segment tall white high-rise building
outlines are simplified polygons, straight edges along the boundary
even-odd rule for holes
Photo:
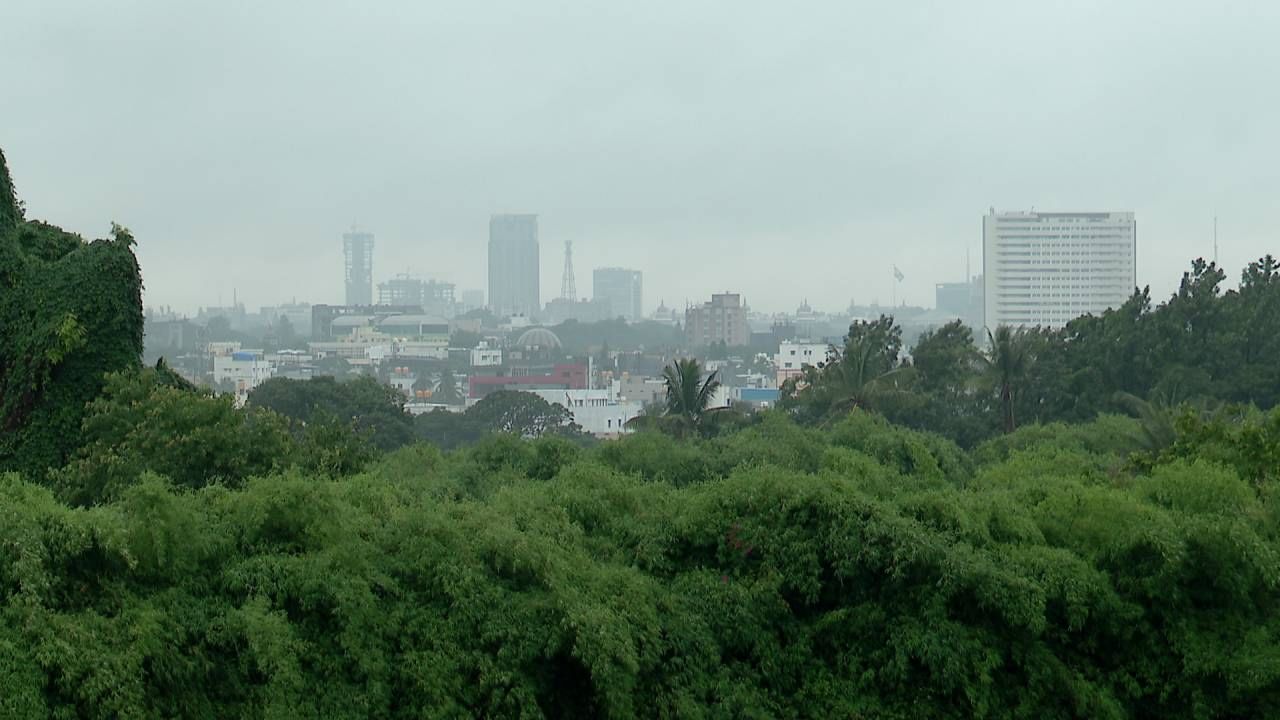
[[[983,218],[984,278],[984,325],[993,331],[998,325],[1059,327],[1084,314],[1099,314],[1109,308],[1120,307],[1132,294],[1136,285],[1136,225],[1133,212],[1094,212],[1066,213],[1020,212],[996,213],[994,208]]]

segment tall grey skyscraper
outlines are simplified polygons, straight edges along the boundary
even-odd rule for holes
[[[996,213],[993,208],[983,219],[984,251],[984,324],[992,331],[999,325],[1059,327],[1084,314],[1101,314],[1105,309],[1119,307],[1133,294],[1136,283],[1136,224],[1133,212],[1096,212],[1062,213],[1022,212]]]
[[[642,275],[640,271],[613,267],[615,268],[596,268],[593,274],[593,300],[608,300],[611,317],[622,317],[631,323],[639,320],[643,316],[642,293]]]
[[[351,232],[344,234],[346,305],[371,305],[373,301],[372,265],[374,242],[374,234],[356,231],[354,227]]]
[[[500,316],[519,314],[531,316],[540,310],[539,269],[539,248],[537,214],[502,214],[491,216],[488,252],[489,310]]]

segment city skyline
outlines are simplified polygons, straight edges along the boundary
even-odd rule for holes
[[[1280,181],[1264,158],[1280,154],[1280,104],[1263,92],[1280,60],[1280,6],[1257,2],[1214,14],[1149,2],[1033,7],[1010,0],[974,7],[814,5],[802,13],[780,7],[628,9],[569,3],[552,13],[532,6],[457,7],[443,13],[405,3],[371,12],[280,5],[157,12],[155,6],[61,8],[17,0],[0,11],[18,32],[0,50],[14,77],[0,131],[29,216],[49,218],[90,238],[104,235],[114,220],[134,231],[149,303],[192,311],[237,288],[246,302],[270,306],[295,297],[334,302],[344,297],[335,230],[356,221],[378,236],[375,271],[429,274],[464,288],[485,288],[486,218],[507,211],[538,212],[547,249],[573,241],[579,268],[623,266],[645,273],[647,299],[678,306],[731,286],[760,308],[787,309],[803,296],[820,308],[891,300],[893,264],[905,272],[897,299],[928,306],[936,282],[958,281],[964,257],[980,248],[979,214],[988,207],[1063,211],[1121,206],[1144,218],[1137,283],[1166,298],[1193,257],[1213,255],[1213,217],[1218,217],[1221,266],[1235,269],[1263,254],[1276,236],[1270,205]],[[665,270],[672,257],[713,271],[691,279]],[[559,287],[560,262],[542,262],[540,285]],[[281,50],[275,27],[292,27],[290,51]],[[642,50],[659,44],[666,50],[658,63]],[[239,48],[231,54],[203,52],[208,47]],[[84,107],[112,108],[86,117]]]

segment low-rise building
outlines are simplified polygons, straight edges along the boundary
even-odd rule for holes
[[[208,342],[205,346],[205,353],[211,357],[228,356],[241,349],[241,343],[238,341],[216,341],[214,342]]]
[[[488,341],[481,341],[479,345],[470,351],[470,367],[496,367],[502,365],[503,355],[501,348],[492,346]]]
[[[260,351],[237,351],[227,355],[214,356],[213,380],[216,386],[228,383],[232,384],[236,406],[243,406],[249,393],[260,384],[275,374],[275,367],[264,358]]]
[[[756,408],[766,408],[774,406],[777,402],[779,397],[779,388],[745,387],[733,388],[732,398],[734,405],[744,405]]]
[[[385,348],[388,343],[388,338],[367,325],[359,324],[359,318],[342,317],[337,320],[350,325],[348,333],[331,340],[313,341],[308,343],[309,350],[317,356],[336,356],[352,361],[364,361],[368,359],[370,350],[374,348]]]
[[[815,366],[825,361],[830,348],[826,343],[787,341],[780,343],[778,351],[774,358],[777,386],[781,386],[788,378],[801,376],[803,365]]]
[[[417,382],[418,378],[417,374],[409,367],[398,366],[391,369],[388,378],[388,383],[405,397],[411,399],[415,399],[415,393],[414,386]]]
[[[447,336],[441,339],[433,339],[427,338],[408,340],[397,340],[392,347],[393,357],[411,359],[429,359],[448,360],[448,340]]]
[[[548,368],[515,368],[491,375],[472,374],[468,379],[468,396],[473,399],[478,399],[498,390],[554,390],[587,389],[587,366],[580,364],[557,364]]]
[[[639,402],[644,405],[665,403],[666,387],[665,381],[661,378],[634,374],[623,372],[617,381],[617,397],[621,400]]]
[[[637,402],[619,401],[613,397],[611,391],[604,389],[537,389],[528,391],[548,402],[561,405],[572,413],[574,420],[584,431],[600,437],[607,437],[620,435],[630,432],[625,423],[641,414],[644,404]]]

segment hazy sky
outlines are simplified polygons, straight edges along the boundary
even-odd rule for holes
[[[899,299],[933,305],[933,282],[962,279],[967,247],[980,270],[981,215],[988,209],[1134,210],[1138,218],[1139,282],[1167,295],[1191,256],[1212,254],[1212,216],[1219,215],[1220,256],[1233,281],[1245,261],[1280,249],[1280,2],[1065,1],[1061,2],[543,2],[64,2],[5,0],[0,5],[0,138],[29,214],[98,237],[116,220],[136,232],[148,304],[171,304],[187,311],[238,295],[250,308],[283,301],[342,302],[341,233],[354,221],[376,234],[375,281],[406,270],[484,289],[488,215],[505,211],[541,214],[543,301],[559,293],[564,240],[574,241],[579,294],[590,294],[592,267],[616,264],[644,270],[646,310],[727,289],[743,291],[756,310],[794,309],[805,296],[819,309],[889,299],[893,262],[905,271]]]

